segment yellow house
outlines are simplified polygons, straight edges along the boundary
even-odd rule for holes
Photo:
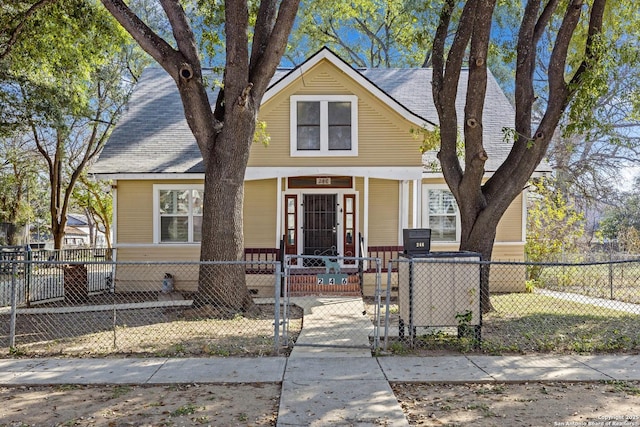
[[[437,115],[432,101],[430,69],[354,69],[326,48],[322,49],[297,68],[278,70],[264,97],[259,120],[266,122],[269,144],[253,143],[245,178],[244,232],[247,253],[275,253],[283,240],[286,254],[358,256],[359,235],[369,256],[395,257],[405,228],[431,228],[431,251],[458,251],[460,236],[460,219],[454,198],[448,190],[441,173],[429,168],[419,150],[421,141],[414,136],[417,129],[433,129],[437,122]],[[119,261],[157,260],[162,261],[198,260],[204,169],[199,151],[185,120],[179,96],[173,81],[163,70],[151,68],[144,72],[125,112],[91,171],[100,178],[113,180],[114,198],[114,243]],[[488,155],[487,174],[491,173],[505,158],[510,147],[503,139],[503,128],[513,125],[513,107],[490,75],[484,119],[485,144]],[[524,256],[526,199],[522,194],[513,203],[499,224],[493,255],[496,260],[522,261]],[[524,272],[521,280],[503,277],[493,268],[491,291],[524,291]]]

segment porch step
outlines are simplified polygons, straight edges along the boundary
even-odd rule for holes
[[[349,275],[347,279],[347,284],[318,284],[318,279],[316,275],[292,275],[287,278],[288,286],[288,292],[290,296],[312,296],[316,295],[337,296],[361,296],[361,291],[359,277],[356,275]]]

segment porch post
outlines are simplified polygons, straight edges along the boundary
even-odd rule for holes
[[[399,200],[398,202],[399,210],[398,214],[399,216],[398,227],[399,225],[398,234],[398,242],[402,241],[402,230],[409,227],[409,181],[405,180],[398,181],[400,190],[399,193]]]
[[[277,188],[276,193],[276,199],[277,197],[276,204],[277,208],[276,217],[276,226],[275,247],[278,248],[280,247],[280,241],[282,238],[282,222],[283,218],[282,211],[282,178],[280,175],[276,175]]]
[[[363,216],[363,227],[362,227],[364,242],[364,249],[365,251],[364,256],[368,256],[368,243],[369,221],[369,179],[368,175],[363,177],[364,183],[364,198],[363,203],[364,207]]]
[[[417,180],[413,180],[413,215],[412,228],[421,228],[421,213],[422,209],[421,200],[421,179]]]

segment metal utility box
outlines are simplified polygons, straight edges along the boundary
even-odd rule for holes
[[[431,229],[403,229],[403,244],[404,254],[411,255],[424,255],[430,252],[431,233]]]
[[[404,337],[404,328],[408,327],[409,336],[414,337],[416,327],[458,326],[460,331],[460,325],[474,326],[478,339],[481,322],[480,295],[480,285],[481,275],[480,254],[471,252],[433,252],[420,256],[400,254],[398,265],[398,280],[400,327],[400,336]]]

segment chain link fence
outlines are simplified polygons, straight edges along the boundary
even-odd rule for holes
[[[281,269],[279,262],[255,261],[248,262],[145,263],[57,261],[4,261],[0,275],[0,293],[3,299],[0,308],[0,346],[12,353],[31,355],[63,355],[86,356],[113,354],[131,354],[144,356],[269,355],[283,351],[290,342],[282,340],[283,314],[279,298]],[[302,311],[294,307],[287,311],[287,335],[293,341],[301,329]],[[45,283],[49,293],[47,297],[34,300],[33,294]]]
[[[481,351],[485,353],[527,352],[582,353],[607,352],[637,352],[640,348],[640,260],[593,263],[545,263],[485,262],[458,254],[447,257],[397,259],[388,265],[399,272],[395,280],[389,275],[384,309],[385,328],[383,349],[398,353],[417,350]],[[486,284],[490,292],[487,299]]]
[[[258,259],[246,262],[188,263],[125,263],[106,260],[14,259],[0,260],[0,347],[10,355],[60,355],[89,356],[115,354],[149,356],[212,356],[286,354],[294,345],[368,348],[396,353],[423,351],[477,351],[492,354],[539,352],[570,353],[621,352],[636,353],[640,348],[640,260],[581,263],[528,263],[486,262],[469,255],[433,253],[432,258],[398,258],[384,265],[380,258],[352,258],[287,255],[283,263]]]

